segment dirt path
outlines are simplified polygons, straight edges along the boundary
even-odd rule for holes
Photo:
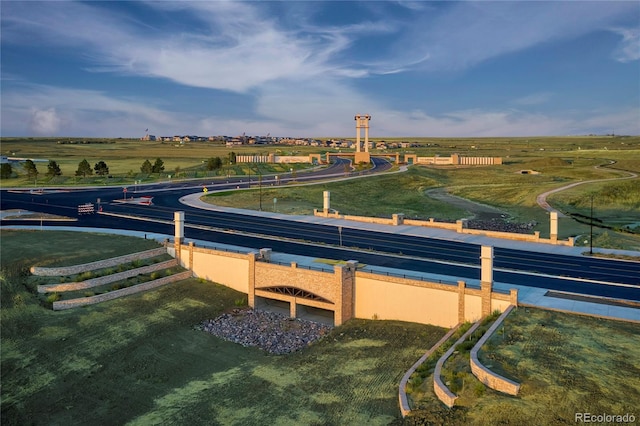
[[[536,198],[537,204],[542,208],[550,212],[557,212],[559,216],[564,216],[561,212],[551,206],[547,201],[547,197],[552,194],[558,192],[580,185],[590,183],[630,179],[637,178],[638,174],[632,172],[624,171],[619,171],[624,173],[628,173],[628,176],[612,178],[591,180],[585,181],[577,182],[539,194]],[[615,164],[615,161],[611,161],[610,164]],[[600,169],[600,166],[595,166],[596,169]]]
[[[426,195],[432,198],[465,210],[469,212],[472,215],[466,219],[490,220],[496,218],[503,218],[509,216],[506,213],[494,207],[484,204],[468,200],[451,194],[447,192],[446,188],[436,188],[425,191]]]

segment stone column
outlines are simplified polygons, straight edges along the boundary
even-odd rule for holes
[[[296,318],[297,316],[297,306],[296,299],[294,296],[293,300],[290,301],[290,318]]]
[[[365,122],[365,129],[364,127],[365,133],[365,152],[369,152],[369,129],[368,122]]]
[[[465,293],[466,285],[465,281],[458,281],[458,323],[465,323]]]
[[[323,209],[325,214],[328,214],[330,209],[330,191],[323,191]]]
[[[255,252],[251,252],[247,254],[248,264],[248,272],[249,276],[248,285],[248,292],[247,297],[248,305],[252,308],[256,308],[255,293],[255,275],[256,261],[259,254]]]
[[[174,236],[174,240],[175,258],[179,260],[181,259],[181,246],[184,240],[184,217],[185,213],[183,211],[174,212],[174,223],[175,227]]]
[[[360,126],[360,119],[358,114],[355,118],[356,122],[356,152],[360,152],[360,137],[361,133]]]
[[[491,314],[491,297],[493,278],[493,247],[489,246],[481,246],[481,282],[482,304],[482,316]]]
[[[193,272],[193,258],[194,246],[195,246],[194,242],[189,242],[189,268],[187,268]]]
[[[553,242],[557,242],[558,236],[558,212],[554,211],[550,213],[550,238]]]

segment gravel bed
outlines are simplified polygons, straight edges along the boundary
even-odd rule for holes
[[[230,313],[226,313],[212,320],[207,320],[195,327],[200,330],[205,331],[225,340],[240,344],[245,347],[254,346],[273,354],[285,354],[297,351],[320,339],[332,330],[332,326],[302,319],[292,319],[285,315],[273,312],[244,309],[235,309]]]

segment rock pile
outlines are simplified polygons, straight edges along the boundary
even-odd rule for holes
[[[320,339],[331,331],[332,326],[311,321],[289,318],[288,316],[272,312],[242,309],[235,309],[230,313],[224,314],[215,319],[204,321],[195,328],[205,331],[225,340],[240,344],[246,347],[254,346],[273,354],[286,354],[299,350]]]
[[[537,225],[537,222],[533,221],[526,223],[520,223],[510,222],[500,219],[483,220],[473,219],[467,220],[467,227],[470,229],[476,229],[494,231],[516,233],[530,234],[533,232],[533,228]]]

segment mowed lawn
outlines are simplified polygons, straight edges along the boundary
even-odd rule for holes
[[[54,312],[40,305],[35,295],[26,290],[30,280],[15,270],[16,260],[10,249],[36,236],[56,250],[38,254],[39,264],[74,264],[74,253],[80,254],[67,233],[49,232],[39,233],[2,231],[2,321],[1,352],[2,398],[2,425],[51,424],[191,424],[389,424],[399,417],[397,394],[399,380],[407,369],[446,332],[436,327],[393,321],[352,320],[337,328],[320,342],[296,354],[275,356],[227,342],[195,329],[196,325],[236,306],[246,296],[220,285],[194,278],[142,294],[75,310]],[[128,247],[132,240],[126,237],[91,234],[94,245]],[[109,257],[120,254],[111,249]]]

